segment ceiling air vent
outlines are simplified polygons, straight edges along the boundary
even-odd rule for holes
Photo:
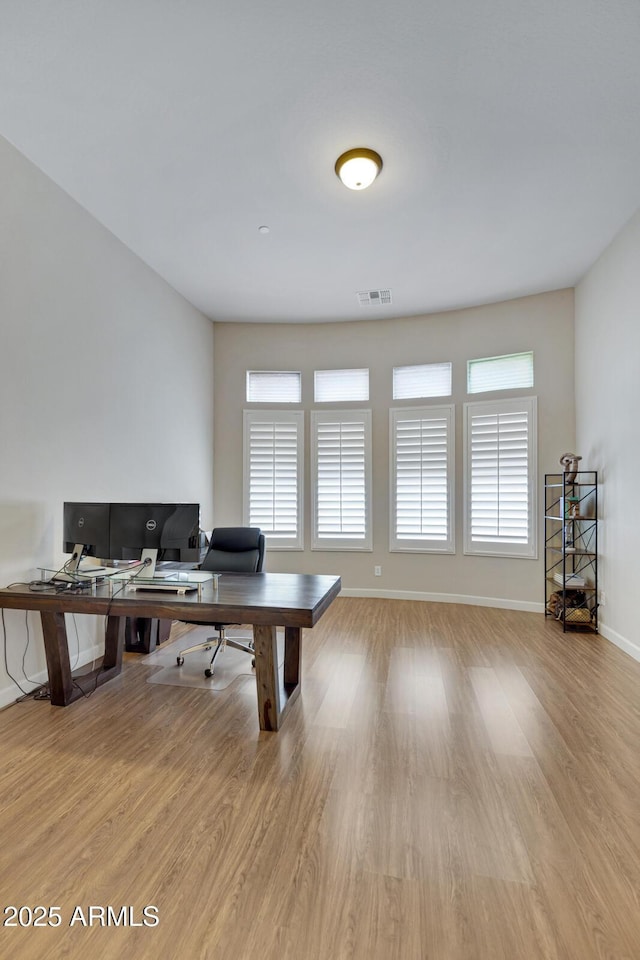
[[[375,305],[386,305],[391,304],[392,300],[391,289],[380,289],[378,290],[360,291],[356,294],[358,302],[361,307],[365,307]]]

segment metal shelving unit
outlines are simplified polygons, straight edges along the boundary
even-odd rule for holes
[[[564,631],[583,628],[598,633],[598,480],[596,471],[579,471],[571,473],[545,474],[545,614],[561,622]]]

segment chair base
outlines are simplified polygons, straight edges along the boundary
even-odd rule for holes
[[[227,637],[224,626],[218,628],[218,636],[209,638],[205,641],[181,650],[177,657],[177,666],[183,666],[185,655],[201,650],[211,650],[215,644],[215,649],[211,658],[209,666],[204,672],[206,677],[213,677],[213,665],[216,658],[221,649],[226,645],[239,650],[248,654],[255,658],[255,652],[253,638],[231,638]],[[252,667],[255,666],[255,659],[252,662]]]

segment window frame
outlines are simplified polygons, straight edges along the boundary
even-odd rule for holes
[[[501,557],[538,560],[538,529],[537,454],[538,441],[537,420],[537,396],[530,396],[465,402],[463,413],[464,452],[464,495],[464,551],[465,555]],[[518,413],[527,412],[528,434],[527,449],[528,467],[527,484],[528,520],[528,536],[526,544],[519,544],[509,540],[481,541],[473,540],[471,527],[472,519],[472,480],[471,471],[473,463],[472,448],[472,416],[482,416]]]
[[[314,404],[322,404],[368,403],[370,399],[370,367],[347,367],[345,368],[327,368],[314,370]],[[322,375],[327,375],[326,380],[330,381],[330,374],[366,373],[366,396],[358,396],[351,398],[347,396],[324,399],[318,398],[318,381],[323,379]],[[348,385],[348,377],[339,378],[344,385]]]
[[[371,409],[322,409],[311,411],[310,435],[311,489],[311,550],[323,551],[371,552],[373,548],[372,513],[372,420]],[[318,531],[318,427],[321,422],[338,423],[364,423],[364,500],[365,534],[361,541],[343,537],[319,538]]]
[[[399,365],[392,367],[392,398],[394,402],[412,401],[417,402],[431,399],[436,400],[452,396],[453,384],[453,365],[452,361],[429,361],[421,363]],[[400,385],[402,377],[401,371],[426,369],[435,367],[442,368],[448,368],[448,389],[446,393],[440,393],[426,392],[414,393],[410,396],[397,396],[396,391]],[[429,380],[428,373],[424,379]],[[418,377],[413,378],[417,381]]]
[[[263,530],[267,548],[271,551],[300,551],[304,550],[304,418],[304,410],[243,410],[243,523],[251,526],[250,514],[251,500],[251,425],[255,422],[296,424],[296,492],[297,528],[295,537],[281,537]]]
[[[523,390],[532,390],[535,385],[535,359],[533,350],[525,350],[507,354],[489,357],[483,357],[468,359],[466,366],[466,391],[468,396],[479,396],[489,393],[495,393],[504,391]],[[471,372],[474,365],[479,366],[483,364],[494,364],[498,361],[506,361],[523,357],[531,357],[531,382],[518,385],[511,384],[497,385],[493,385],[484,389],[476,390],[471,390]]]
[[[390,473],[389,522],[389,552],[455,554],[455,403],[450,404],[397,407],[391,408],[389,412],[389,469]],[[429,539],[420,537],[399,539],[397,529],[397,492],[398,480],[397,435],[398,423],[403,420],[442,420],[446,420],[446,473],[447,507],[447,535],[446,540]]]
[[[268,403],[293,405],[302,403],[302,375],[301,371],[291,370],[265,370],[247,369],[245,376],[245,402],[253,404],[263,404]],[[272,376],[275,380],[285,375],[296,375],[299,389],[299,394],[298,399],[294,400],[272,397],[260,399],[250,399],[249,396],[251,379],[253,374],[265,377]]]

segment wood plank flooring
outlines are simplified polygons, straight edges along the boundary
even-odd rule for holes
[[[59,927],[0,927],[0,956],[20,960],[53,960],[95,957],[101,960],[475,960],[639,960],[640,950],[640,665],[597,635],[563,632],[540,615],[476,607],[339,597],[314,630],[303,632],[303,692],[279,734],[259,732],[253,678],[241,676],[223,691],[211,691],[145,683],[153,667],[129,654],[121,677],[65,710],[29,700],[0,712],[0,906],[60,906]],[[158,926],[122,926],[84,925],[73,908],[113,907],[112,922],[124,905],[133,909],[126,919],[142,925],[144,908],[157,906]]]

